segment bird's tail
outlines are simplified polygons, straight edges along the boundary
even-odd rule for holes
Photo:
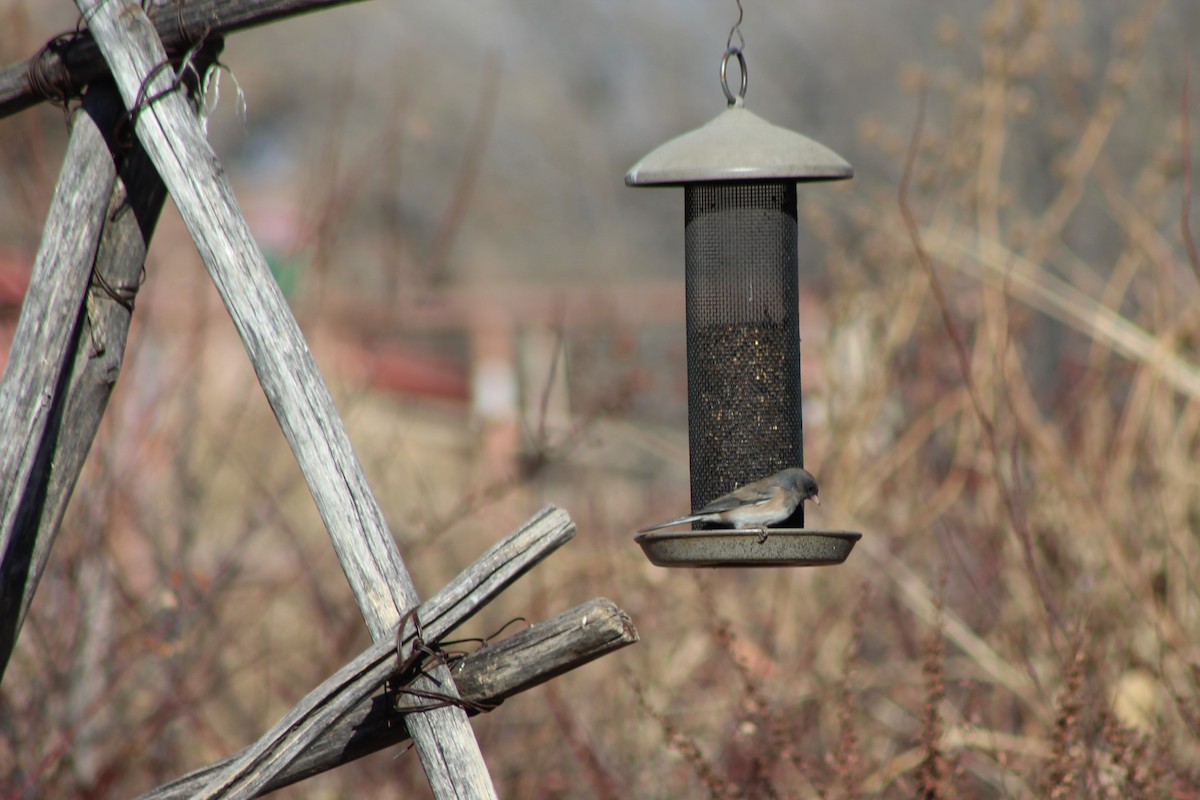
[[[680,517],[639,529],[638,533],[644,533],[675,526],[700,521],[706,518],[704,515],[689,515]]]

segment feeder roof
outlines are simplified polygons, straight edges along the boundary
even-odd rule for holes
[[[675,185],[715,181],[794,179],[798,181],[838,180],[853,177],[852,166],[830,149],[802,135],[771,124],[738,104],[733,106],[705,125],[665,143],[647,155],[629,170],[624,180],[631,186]]]

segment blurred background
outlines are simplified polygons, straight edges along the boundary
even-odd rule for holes
[[[752,112],[823,142],[855,165],[854,181],[800,187],[805,460],[823,488],[807,524],[865,533],[844,566],[802,570],[669,571],[649,565],[631,538],[638,527],[688,510],[681,191],[626,189],[623,173],[646,152],[724,110],[717,69],[737,10],[732,0],[661,0],[633,3],[478,0],[472,3],[360,3],[236,34],[227,40],[209,133],[254,231],[309,340],[422,596],[428,596],[546,502],[564,507],[578,524],[578,537],[490,605],[462,634],[486,636],[514,617],[542,620],[596,595],[610,597],[634,617],[642,642],[511,700],[473,724],[502,797],[1191,797],[1200,792],[1200,480],[1200,321],[1194,170],[1200,6],[1183,0],[967,0],[747,2],[743,26]],[[368,645],[368,637],[304,483],[186,231],[169,201],[151,247],[122,375],[0,692],[0,794],[7,797],[110,797],[134,795],[249,744],[317,683]],[[61,109],[43,106],[0,121],[0,341],[7,352],[69,131]],[[387,751],[278,793],[280,797],[429,796],[415,753]],[[0,0],[0,59],[16,64],[77,21],[72,3]]]

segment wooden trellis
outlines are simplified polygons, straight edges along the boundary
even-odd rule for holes
[[[254,239],[182,85],[215,62],[224,33],[346,0],[195,0],[143,7],[132,0],[75,0],[87,28],[53,42],[30,62],[0,71],[0,115],[13,113],[48,98],[66,99],[88,88],[81,109],[74,114],[71,136],[0,390],[0,672],[2,676],[120,367],[146,249],[169,191],[240,334],[267,398],[299,463],[375,644],[311,692],[261,740],[240,753],[157,789],[146,797],[252,797],[411,737],[436,797],[495,797],[494,789],[468,721],[468,711],[485,710],[506,697],[638,639],[630,619],[609,600],[596,599],[479,652],[450,669],[444,661],[421,653],[575,533],[567,513],[549,506],[482,556],[433,598],[421,603],[302,334]],[[388,680],[403,683],[403,692],[376,694]]]

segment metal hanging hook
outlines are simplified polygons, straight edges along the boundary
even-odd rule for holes
[[[721,85],[729,107],[743,104],[748,84],[746,61],[742,50],[737,48],[730,48],[725,53],[722,59],[720,73]],[[731,57],[736,57],[740,73],[740,86],[736,97],[730,89],[727,78],[727,67]]]
[[[744,15],[744,11],[741,0],[736,0],[738,11],[738,16],[727,37],[726,49],[721,62],[720,76],[722,89],[727,99],[729,108],[744,103],[747,86],[747,67],[743,51],[745,46],[745,40],[740,28]],[[740,74],[740,87],[736,97],[729,87],[727,73],[729,60],[732,56],[737,58]],[[735,35],[739,43],[734,44]]]

